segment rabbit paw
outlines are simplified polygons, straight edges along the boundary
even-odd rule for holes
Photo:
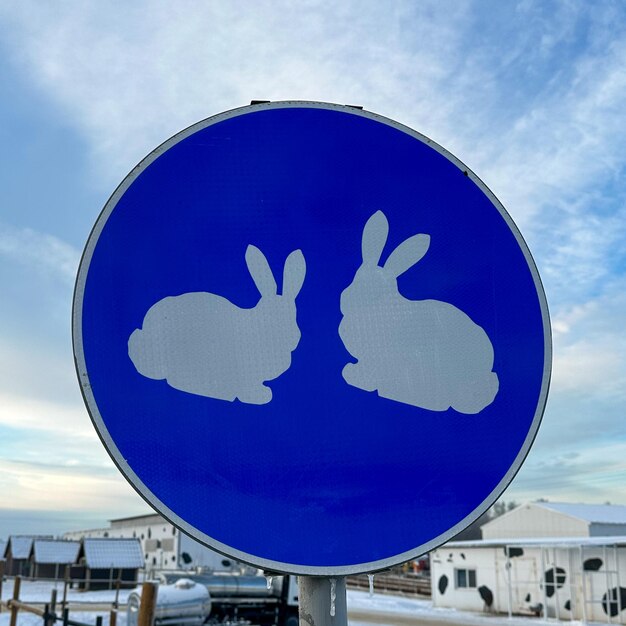
[[[342,370],[343,379],[350,385],[367,391],[376,391],[376,385],[373,381],[371,376],[369,376],[365,367],[360,363],[348,363]]]
[[[272,398],[272,390],[268,387],[264,385],[260,385],[260,386],[247,389],[238,394],[238,398],[241,402],[251,404],[265,404],[270,402]]]

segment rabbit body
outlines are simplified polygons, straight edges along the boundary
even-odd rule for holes
[[[222,400],[233,401],[237,398],[243,403],[264,404],[272,400],[272,390],[262,383],[278,377],[290,367],[292,351],[297,347],[301,335],[297,324],[295,299],[304,279],[304,258],[299,250],[292,253],[285,264],[285,275],[282,295],[277,295],[276,286],[266,261],[259,250],[250,245],[246,254],[246,260],[262,296],[255,307],[247,309],[238,307],[222,296],[206,292],[194,292],[164,298],[152,306],[145,315],[142,328],[134,330],[128,341],[128,354],[139,374],[153,379],[165,379],[170,386],[181,391]]]
[[[378,211],[366,224],[363,237],[363,263],[356,273],[353,281],[341,294],[341,311],[343,316],[339,329],[339,334],[346,348],[359,362],[346,364],[342,374],[347,383],[367,391],[377,391],[381,397],[435,411],[443,411],[452,408],[462,413],[475,414],[493,402],[499,387],[498,375],[493,371],[494,351],[486,332],[461,310],[446,302],[435,300],[412,301],[402,296],[398,291],[397,276],[420,259],[429,247],[428,235],[416,235],[403,243],[390,256],[384,267],[377,265],[387,237],[386,217]]]

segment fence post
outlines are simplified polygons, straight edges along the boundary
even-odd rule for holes
[[[65,607],[64,606],[62,616],[63,614],[63,626],[68,626],[69,618],[69,609]]]
[[[63,589],[62,608],[64,609],[67,604],[67,592],[69,584],[70,576],[70,565],[65,565],[64,585]]]
[[[96,618],[96,626],[102,626],[103,619],[101,615],[98,615]]]
[[[156,584],[149,582],[144,582],[142,586],[142,591],[140,604],[138,614],[138,619],[137,626],[153,626],[156,604],[157,587]]]
[[[6,563],[4,559],[0,560],[0,614],[2,610],[2,593],[3,581],[5,573],[5,563]]]
[[[20,590],[21,582],[21,577],[17,575],[14,579],[13,596],[13,601],[19,601]],[[17,626],[18,606],[11,602],[11,609],[10,626]]]
[[[54,626],[56,619],[57,590],[56,588],[51,590],[51,596],[50,605],[47,617],[45,621],[45,626]]]
[[[112,608],[110,612],[109,626],[116,626],[117,618],[117,609],[113,608]]]

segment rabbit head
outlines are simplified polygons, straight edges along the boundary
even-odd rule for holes
[[[248,269],[259,291],[261,298],[254,310],[256,316],[263,327],[264,341],[269,345],[276,345],[283,349],[293,350],[298,344],[301,334],[296,322],[296,309],[295,300],[302,287],[306,272],[305,260],[301,250],[294,250],[288,256],[285,262],[283,273],[282,294],[278,294],[277,283],[265,256],[256,246],[249,244],[246,250],[245,258]]]
[[[383,265],[378,265],[388,237],[389,225],[386,217],[380,209],[370,217],[364,227],[362,238],[362,262],[350,286],[343,291],[341,298],[341,309],[343,313],[382,302],[390,303],[399,296],[396,278],[417,263],[426,253],[430,244],[430,236],[425,234],[417,234],[408,238],[393,250]]]

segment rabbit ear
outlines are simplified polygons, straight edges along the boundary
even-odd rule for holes
[[[430,244],[430,236],[426,234],[417,234],[402,242],[389,256],[384,267],[392,276],[397,277],[406,271],[420,260],[426,253]]]
[[[283,277],[283,284],[282,295],[294,300],[298,294],[303,284],[306,272],[306,265],[304,257],[301,250],[295,250],[290,253],[285,262]]]
[[[364,264],[372,264],[377,265],[385,245],[387,239],[389,227],[387,219],[383,212],[379,210],[369,218],[364,227],[362,239],[362,256]]]
[[[267,260],[263,253],[251,243],[246,250],[245,257],[246,263],[253,280],[262,296],[269,296],[276,295],[277,291],[277,285]]]

